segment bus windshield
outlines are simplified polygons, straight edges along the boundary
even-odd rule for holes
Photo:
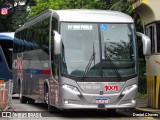
[[[2,55],[4,59],[3,62],[6,60],[6,64],[8,65],[9,69],[12,69],[12,53],[13,41],[9,40],[3,39],[0,38],[0,47],[1,53],[0,51],[1,55],[1,57]],[[0,58],[1,60],[0,61],[2,62],[2,58]]]
[[[61,26],[62,44],[63,42],[62,49],[62,63],[61,67],[62,73],[70,76],[79,77],[84,77],[84,75],[87,77],[118,77],[116,76],[124,77],[133,75],[137,74],[137,68],[136,61],[137,63],[136,55],[135,34],[134,25],[132,24],[117,24],[99,23],[62,23]]]

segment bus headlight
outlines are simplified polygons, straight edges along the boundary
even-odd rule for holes
[[[134,85],[128,86],[123,90],[122,94],[124,95],[137,88],[138,87],[135,83]]]
[[[68,85],[64,85],[61,87],[68,91],[75,94],[80,95],[80,94],[79,90],[75,87]]]

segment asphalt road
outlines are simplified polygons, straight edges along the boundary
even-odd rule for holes
[[[118,109],[116,113],[110,113],[104,110],[81,110],[61,111],[58,113],[49,113],[47,110],[47,105],[37,103],[33,104],[22,104],[20,103],[18,98],[14,98],[12,103],[13,109],[14,110],[10,109],[10,111],[13,111],[12,116],[14,117],[8,118],[0,118],[0,120],[25,120],[23,119],[28,120],[155,120],[160,120],[160,119],[151,117],[142,116],[138,117],[134,117],[133,115],[140,114],[140,115],[144,113],[140,113],[134,110],[124,109]],[[24,115],[29,115],[33,113],[34,113],[40,117],[34,118],[25,118],[26,116]],[[23,117],[23,118],[15,116],[18,114]]]

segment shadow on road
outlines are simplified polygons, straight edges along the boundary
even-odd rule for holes
[[[76,110],[71,109],[73,110],[64,110],[60,111],[57,113],[49,113],[48,110],[48,106],[45,104],[40,103],[36,103],[32,104],[26,103],[27,104],[22,104],[22,108],[23,106],[24,105],[31,106],[37,109],[36,113],[37,112],[41,112],[44,117],[59,117],[59,116],[67,118],[110,118],[117,117],[115,118],[120,117],[131,117],[133,113],[134,110],[122,109],[117,109],[117,111],[115,113],[109,112],[106,110],[97,109],[93,110],[88,109],[78,110],[74,109]],[[20,98],[17,97],[12,98],[17,101],[16,102],[18,105],[18,103],[20,104],[18,99]],[[32,109],[31,111],[33,112]],[[15,110],[16,112],[16,109]]]
[[[46,117],[51,116],[59,116],[67,118],[106,118],[121,117],[130,117],[133,115],[130,112],[132,111],[128,110],[128,113],[126,110],[122,109],[117,109],[117,111],[112,113],[107,111],[108,110],[103,110],[97,109],[93,110],[89,109],[77,110],[78,109],[66,110],[60,110],[59,112],[53,113],[49,113],[47,109],[48,109],[46,104],[42,104],[37,103],[33,104],[32,105],[40,109],[44,109],[45,110],[41,112],[45,112],[45,115]]]
[[[113,117],[111,118],[116,117],[126,117],[126,115],[124,115],[118,112],[118,111],[114,113],[108,112],[105,110],[90,110],[86,109],[84,110],[71,110],[67,111],[69,110],[65,111],[61,111],[63,112],[61,114],[65,117],[74,118],[78,117],[77,118],[81,117],[82,118],[88,118],[86,117],[91,118],[93,118],[91,117],[96,118],[100,118]]]

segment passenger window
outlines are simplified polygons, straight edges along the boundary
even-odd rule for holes
[[[0,62],[2,62],[2,59],[0,55]]]

